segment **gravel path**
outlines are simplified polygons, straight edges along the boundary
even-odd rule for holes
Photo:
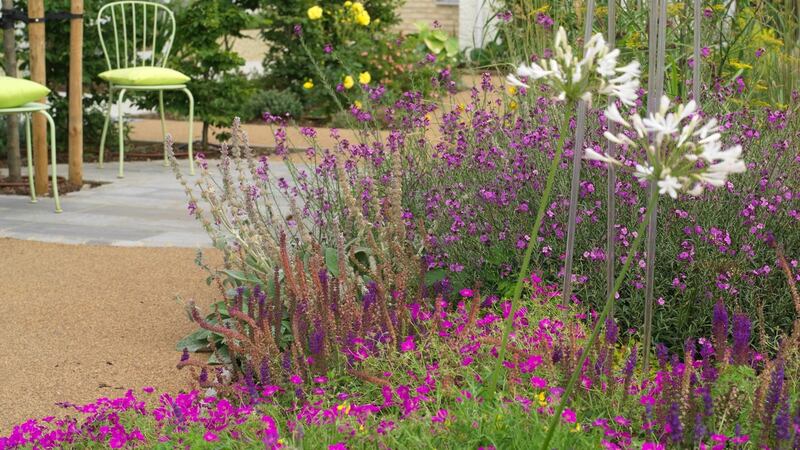
[[[124,395],[125,389],[152,386],[159,390],[176,391],[187,386],[188,374],[178,372],[175,367],[180,355],[175,349],[175,342],[193,329],[176,294],[206,306],[216,295],[215,289],[205,284],[205,273],[194,264],[195,250],[174,248],[127,248],[85,245],[80,246],[0,239],[0,394],[0,435],[8,434],[11,426],[28,418],[58,414],[62,410],[54,404],[61,401],[88,402],[98,397]]]

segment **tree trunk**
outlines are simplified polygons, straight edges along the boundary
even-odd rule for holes
[[[207,153],[208,151],[209,135],[210,127],[209,123],[204,121],[203,123],[202,136],[202,144],[201,144],[203,151]],[[192,137],[193,136],[189,136],[190,141]]]
[[[19,181],[21,172],[20,146],[19,137],[19,119],[17,115],[6,115],[7,127],[7,151],[8,175],[9,181]],[[4,68],[7,76],[12,77],[17,77],[17,63],[15,51],[15,31],[13,25],[12,27],[3,30],[5,64]],[[3,9],[13,9],[13,0],[3,0],[2,5]]]
[[[33,146],[35,173],[35,190],[38,195],[44,195],[48,190],[48,148],[46,124],[45,117],[41,114],[33,114]],[[45,37],[45,25],[43,21],[37,22],[31,21],[28,25],[30,52],[30,68],[32,81],[46,86]],[[45,12],[43,0],[28,0],[28,14],[30,19],[43,19]],[[42,98],[40,102],[45,103],[47,98]],[[51,162],[55,164],[56,160]]]
[[[83,150],[83,112],[82,101],[83,97],[82,70],[83,54],[82,50],[83,42],[83,19],[73,18],[70,23],[70,54],[68,91],[69,103],[69,181],[71,185],[81,186],[83,182],[82,174]],[[71,13],[78,15],[84,12],[83,0],[71,0]]]

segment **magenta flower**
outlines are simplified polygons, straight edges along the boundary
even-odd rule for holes
[[[410,335],[406,337],[406,338],[400,345],[400,350],[403,352],[415,351],[416,347],[413,336]]]
[[[219,439],[218,435],[210,431],[207,431],[204,435],[204,440],[208,442],[214,442],[219,440]]]
[[[473,297],[474,293],[473,290],[472,290],[468,288],[464,288],[459,291],[459,293],[460,295],[465,298],[469,298]]]
[[[575,412],[568,408],[566,408],[562,413],[562,419],[563,419],[568,423],[575,423],[577,419]]]

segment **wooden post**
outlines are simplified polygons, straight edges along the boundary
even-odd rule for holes
[[[8,177],[10,181],[16,181],[20,180],[21,166],[19,132],[19,119],[17,115],[6,115],[7,125],[7,147]],[[15,42],[15,31],[13,22],[9,22],[10,27],[3,30],[5,65],[5,71],[7,76],[12,77],[17,77],[17,64]],[[13,9],[13,0],[2,0],[2,8],[9,10]]]
[[[45,60],[45,24],[42,20],[45,14],[43,0],[28,0],[28,15],[31,20],[28,25],[29,35],[31,80],[46,85]],[[46,119],[40,114],[33,114],[33,135],[35,178],[35,190],[38,195],[44,195],[48,190],[48,158],[46,132]],[[41,102],[47,102],[45,98]]]
[[[82,82],[82,68],[83,18],[72,18],[70,29],[70,43],[69,86],[68,90],[69,100],[69,182],[74,185],[79,186],[83,184],[82,173],[83,151],[83,118],[82,99],[83,95]],[[84,11],[83,0],[71,0],[71,13],[75,15],[82,15]]]

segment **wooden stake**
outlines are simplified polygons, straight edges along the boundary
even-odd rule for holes
[[[7,147],[8,177],[9,181],[16,181],[20,180],[21,166],[19,132],[19,119],[17,115],[6,115],[7,125]],[[15,30],[13,26],[3,30],[5,65],[5,72],[8,77],[17,77],[17,61],[15,51]],[[2,8],[9,10],[13,9],[13,0],[2,0]]]
[[[82,173],[83,151],[83,115],[82,100],[83,96],[82,75],[83,18],[72,18],[70,29],[70,55],[68,96],[69,94],[69,182],[74,185],[79,186],[83,184]],[[83,0],[71,0],[71,13],[75,15],[82,15],[84,11]]]
[[[28,0],[28,15],[31,20],[28,25],[29,35],[31,80],[46,86],[45,57],[45,23],[39,19],[43,19],[45,13],[43,0]],[[48,190],[48,158],[46,132],[46,120],[42,114],[33,114],[33,135],[35,178],[35,190],[38,195],[44,195]],[[46,97],[39,102],[46,103]]]

